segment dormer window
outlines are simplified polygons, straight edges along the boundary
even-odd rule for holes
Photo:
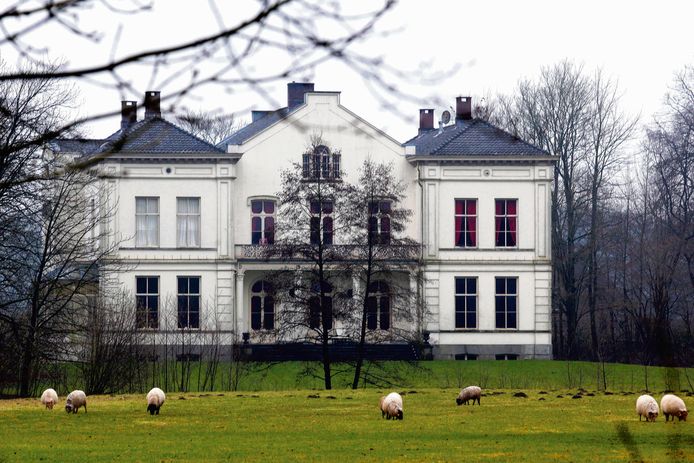
[[[340,179],[340,153],[331,152],[329,148],[323,145],[319,145],[310,152],[304,153],[302,165],[303,170],[302,174],[305,179]]]

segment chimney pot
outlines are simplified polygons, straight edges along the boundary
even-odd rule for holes
[[[146,91],[145,94],[145,98],[144,102],[145,106],[145,118],[157,117],[161,117],[160,102],[160,91]]]
[[[137,101],[121,101],[121,129],[124,130],[137,121]]]
[[[420,136],[423,132],[434,129],[434,109],[420,109],[419,111],[420,117],[419,128],[419,132]]]
[[[472,98],[460,96],[456,98],[456,120],[467,120],[472,119]]]
[[[300,105],[304,103],[304,97],[305,93],[312,92],[314,91],[314,83],[309,82],[307,83],[302,83],[292,82],[287,84],[287,106],[290,107]]]

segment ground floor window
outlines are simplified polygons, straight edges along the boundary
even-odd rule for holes
[[[333,287],[329,283],[325,282],[323,284],[323,294],[321,302],[320,287],[318,284],[314,285],[313,290],[314,296],[310,297],[309,302],[309,327],[312,329],[318,329],[322,328],[322,308],[324,307],[326,310],[325,328],[329,330],[332,329],[333,322],[332,317],[333,293]]]
[[[459,329],[473,329],[477,328],[477,277],[455,277],[455,327]]]
[[[496,360],[516,360],[518,359],[518,355],[516,354],[497,354],[495,357]]]
[[[251,329],[256,330],[266,329],[269,330],[274,329],[274,318],[275,318],[273,293],[271,283],[264,281],[257,281],[251,288]]]
[[[517,329],[517,278],[513,277],[497,277],[496,280],[495,302],[496,324],[497,329]]]
[[[155,276],[136,276],[136,324],[137,328],[143,328],[158,329],[159,288],[159,277]]]
[[[389,330],[391,317],[391,300],[389,288],[386,282],[382,281],[377,281],[370,284],[369,295],[367,299],[367,329],[372,330]]]
[[[195,329],[199,328],[200,314],[200,277],[194,276],[177,276],[178,284],[177,300],[178,310],[178,328],[191,328]]]

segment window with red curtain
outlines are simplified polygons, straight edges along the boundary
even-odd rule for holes
[[[477,199],[455,199],[455,246],[460,247],[477,247],[476,239],[477,207]]]
[[[252,228],[251,232],[252,244],[256,245],[261,244],[274,244],[274,224],[275,202],[270,200],[251,200],[251,224]]]
[[[495,246],[500,247],[513,247],[517,246],[517,199],[497,199],[495,202]]]

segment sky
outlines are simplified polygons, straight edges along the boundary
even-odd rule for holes
[[[419,101],[402,98],[391,108],[384,108],[369,90],[365,80],[338,62],[323,63],[312,72],[300,72],[286,80],[313,80],[317,90],[340,90],[342,104],[398,140],[404,141],[416,134],[419,107],[443,108],[454,104],[455,96],[474,96],[512,92],[519,79],[534,79],[543,67],[568,59],[583,65],[588,73],[598,67],[618,81],[623,94],[623,108],[628,114],[641,114],[641,123],[647,123],[660,106],[675,73],[688,64],[694,64],[694,2],[669,0],[650,1],[594,0],[573,1],[541,0],[429,1],[402,0],[379,24],[379,30],[391,32],[373,37],[358,50],[379,55],[392,67],[405,71],[424,69],[436,77],[435,82],[420,80],[415,72],[406,80],[393,79],[400,92],[417,97]],[[229,25],[244,14],[245,2],[225,2],[218,16],[207,1],[168,0],[156,3],[152,11],[134,16],[115,16],[107,10],[96,8],[81,12],[80,23],[103,35],[105,39],[96,44],[72,37],[54,26],[33,35],[34,43],[45,45],[49,59],[62,61],[73,67],[105,61],[111,55],[115,56],[185,39],[215,29],[219,20]],[[200,88],[182,103],[187,108],[218,113],[235,113],[240,120],[250,120],[250,109],[265,109],[274,104],[283,106],[286,96],[286,81],[279,81],[264,87],[266,97],[243,89]],[[121,97],[138,97],[81,80],[74,84],[80,99],[73,111],[74,116],[88,116],[119,108]],[[162,80],[152,79],[148,69],[129,68],[123,76],[135,90],[158,90]],[[267,53],[258,53],[247,72],[272,72],[282,59]],[[119,127],[119,119],[115,117],[90,124],[86,134],[95,137],[104,137]],[[0,57],[12,60],[12,53],[5,44],[0,46]]]

